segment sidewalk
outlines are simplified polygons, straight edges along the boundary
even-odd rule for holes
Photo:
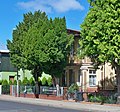
[[[89,111],[92,112],[120,112],[120,108],[119,104],[117,107],[117,105],[115,106],[105,105],[95,104],[80,102],[75,102],[65,101],[61,101],[49,100],[41,99],[29,98],[17,97],[6,95],[0,95],[0,100],[11,101],[30,104],[40,105],[53,107],[64,108],[74,109],[78,110],[82,110],[86,111],[85,110],[89,112]]]

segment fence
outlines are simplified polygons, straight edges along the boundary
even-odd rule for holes
[[[10,94],[10,85],[2,85],[2,94]]]
[[[40,89],[39,94],[53,95],[58,96],[63,96],[63,87],[58,88],[54,87],[42,86],[40,86],[39,91]],[[28,94],[34,94],[35,92],[35,86],[19,86],[19,94],[24,94],[26,90],[27,95]],[[11,95],[14,96],[17,94],[17,86],[16,85],[12,85],[11,88]]]

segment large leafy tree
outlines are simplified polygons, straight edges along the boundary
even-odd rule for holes
[[[44,71],[47,73],[51,74],[54,80],[55,79],[57,78],[55,77],[60,77],[63,73],[63,69],[64,69],[67,63],[68,56],[70,49],[70,45],[72,44],[73,40],[73,35],[69,35],[67,34],[66,25],[65,18],[56,18],[52,21],[51,19],[50,22],[51,24],[52,22],[52,29],[50,30],[49,31],[47,35],[46,34],[47,41],[48,41],[46,45],[48,46],[46,52],[49,53],[50,60],[45,63],[44,66]],[[54,83],[56,83],[55,80],[54,81],[53,79]],[[49,38],[50,37],[52,38]]]
[[[120,1],[118,0],[89,0],[90,4],[90,8],[88,13],[84,21],[81,26],[81,38],[79,42],[80,44],[81,51],[80,53],[81,57],[86,56],[90,57],[95,64],[98,65],[105,62],[110,62],[116,71],[117,75],[118,86],[118,92],[120,96],[120,15]]]
[[[54,72],[54,74],[50,71],[50,67],[53,71],[56,71],[60,69],[63,69],[63,65],[64,65],[63,62],[65,62],[67,58],[67,53],[69,49],[69,47],[73,40],[72,36],[67,34],[65,18],[55,18],[54,20],[50,19],[49,20],[47,16],[44,12],[36,11],[35,13],[31,13],[31,12],[24,15],[24,17],[23,22],[20,22],[17,26],[15,30],[13,32],[13,39],[12,41],[8,40],[8,49],[10,50],[11,60],[13,64],[19,68],[23,68],[26,69],[31,70],[37,84],[38,78],[40,75],[41,77],[42,71],[45,71],[52,75],[57,75],[61,73],[61,70],[58,74],[58,72]],[[59,64],[59,66],[61,68],[56,68],[58,65],[56,64]]]

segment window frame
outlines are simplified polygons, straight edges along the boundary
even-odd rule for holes
[[[97,78],[96,71],[97,70],[91,69],[89,71],[89,85],[90,87],[94,87],[97,86],[96,81]]]

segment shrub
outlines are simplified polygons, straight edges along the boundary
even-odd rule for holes
[[[52,85],[52,78],[50,76],[47,81],[49,87],[50,86]]]
[[[0,85],[2,85],[2,80],[0,80]]]
[[[9,85],[12,85],[13,84],[12,80],[9,80]]]
[[[16,85],[17,85],[17,81],[15,79],[13,84]]]
[[[8,81],[6,79],[2,81],[2,85],[8,85]]]
[[[30,85],[30,83],[28,79],[26,78],[28,77],[25,77],[22,82],[22,84],[26,86],[29,85]]]
[[[35,85],[35,82],[32,76],[29,81],[30,85],[33,86]]]
[[[43,77],[41,81],[43,86],[44,85],[45,85],[47,81],[45,77]]]
[[[71,93],[76,93],[74,92],[79,90],[79,86],[75,83],[76,84],[70,84],[72,85],[68,88],[68,92]]]

